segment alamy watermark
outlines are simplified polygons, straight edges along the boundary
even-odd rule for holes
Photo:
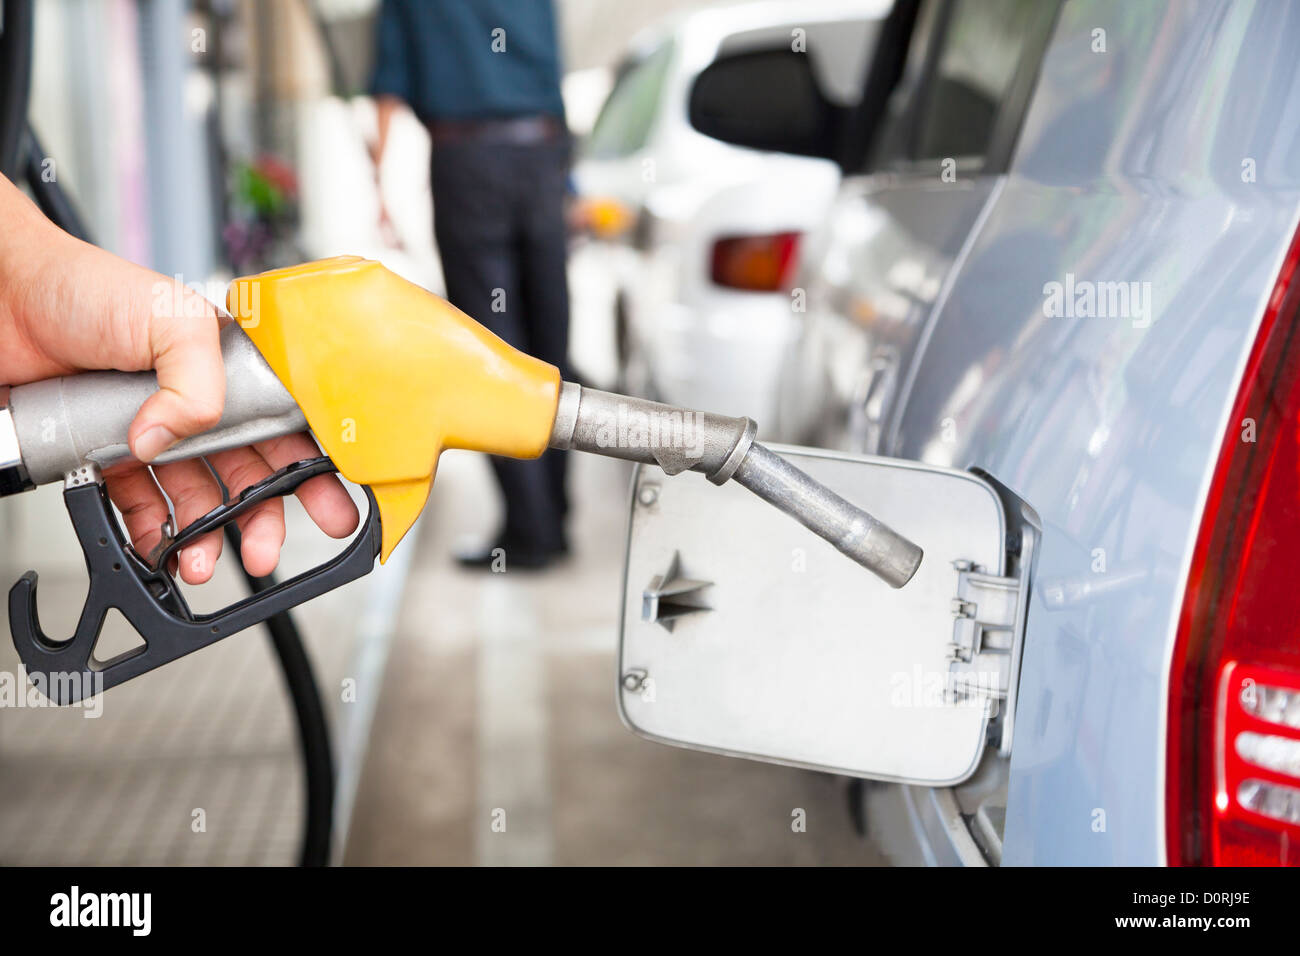
[[[595,425],[595,443],[601,448],[651,449],[668,448],[680,450],[687,460],[699,460],[703,458],[706,428],[705,413],[682,409],[646,409],[637,407],[631,403],[620,402],[615,414],[602,416]]]
[[[152,311],[156,317],[201,318],[208,316],[212,306],[222,307],[222,302],[229,309],[229,313],[245,329],[255,328],[260,322],[260,283],[239,278],[227,286],[219,280],[185,282],[179,273],[170,280],[161,280],[152,285]]]
[[[1134,328],[1148,328],[1152,317],[1152,283],[1148,281],[1095,281],[1077,278],[1074,273],[1066,272],[1064,282],[1050,281],[1043,285],[1043,314],[1050,318],[1111,318],[1129,320]]]
[[[927,670],[917,663],[910,672],[895,672],[890,679],[890,706],[899,709],[970,707],[988,708],[990,717],[997,713],[999,699],[1003,696],[1004,677],[999,670],[964,670],[959,672]]]
[[[148,936],[151,931],[151,892],[88,892],[73,884],[67,893],[57,893],[51,896],[50,926],[58,928],[128,928],[134,936]]]
[[[65,706],[82,709],[84,718],[99,718],[103,712],[104,677],[102,672],[39,672],[28,674],[23,668],[16,672],[0,671],[0,709],[15,708],[41,708]],[[58,704],[59,700],[76,701],[65,705]]]

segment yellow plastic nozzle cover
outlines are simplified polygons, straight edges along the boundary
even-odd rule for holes
[[[236,279],[228,291],[227,306],[300,407],[321,446],[349,481],[370,486],[378,505],[382,529],[381,563],[387,558],[418,516],[427,498],[442,450],[456,448],[520,458],[537,458],[547,447],[555,417],[561,380],[558,368],[518,351],[441,298],[393,274],[378,262],[356,257],[338,257]]]

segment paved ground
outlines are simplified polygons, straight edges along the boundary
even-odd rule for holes
[[[0,864],[159,864],[291,864],[298,858],[303,782],[295,728],[281,674],[265,634],[253,628],[99,696],[101,711],[14,706],[11,693],[0,710]],[[52,637],[72,633],[84,598],[87,578],[57,487],[6,500],[0,516],[0,538],[7,542],[0,560],[4,587],[30,566],[40,572],[39,601],[41,624]],[[354,719],[377,693],[377,679],[365,680],[359,626],[372,593],[387,579],[373,575],[308,604],[297,613],[332,717],[338,750],[351,740]],[[290,504],[291,535],[283,567],[296,573],[339,547],[314,530],[295,504]],[[196,610],[211,610],[244,596],[242,581],[224,555],[215,581],[189,598]],[[5,628],[0,647],[0,681],[13,682],[19,663]],[[109,644],[124,650],[135,633],[115,615],[104,632]],[[343,703],[342,680],[358,680],[358,702]]]
[[[585,457],[575,462],[577,553],[566,566],[542,574],[508,570],[503,574],[468,573],[455,567],[448,555],[464,533],[492,527],[495,508],[481,458],[447,455],[425,516],[388,667],[344,860],[356,864],[858,864],[878,862],[877,854],[850,827],[843,779],[668,747],[639,739],[622,726],[615,710],[615,652],[628,468],[621,463]],[[793,809],[806,810],[807,833],[792,832]]]

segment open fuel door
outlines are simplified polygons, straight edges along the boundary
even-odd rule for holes
[[[1040,526],[1032,511],[989,476],[904,461],[773,446],[801,469],[918,543],[926,554],[913,580],[896,591],[796,523],[734,483],[715,487],[697,475],[666,478],[654,468],[639,468],[634,476],[623,604],[618,696],[621,716],[633,731],[660,742],[857,776],[939,786],[960,783],[973,773],[987,744],[1009,753],[1030,576]]]

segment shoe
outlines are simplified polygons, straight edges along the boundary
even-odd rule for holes
[[[495,570],[504,560],[504,571],[513,569],[540,570],[552,565],[567,555],[569,551],[567,541],[553,547],[541,547],[532,544],[513,541],[502,537],[497,539],[488,547],[475,551],[456,554],[456,560],[463,568],[481,570]]]

